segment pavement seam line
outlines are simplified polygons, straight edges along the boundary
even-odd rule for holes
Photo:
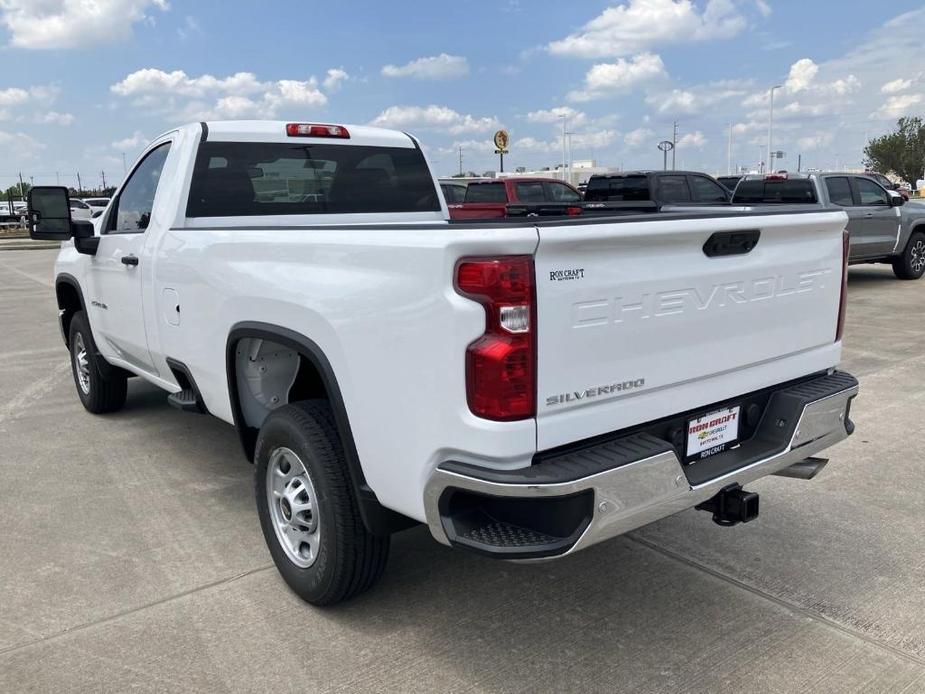
[[[236,581],[268,570],[274,567],[273,563],[262,566],[183,591],[146,604],[88,622],[42,637],[0,649],[0,656],[15,652],[28,647],[57,640],[63,637],[90,629],[97,626],[117,621],[125,617],[204,591],[231,583]]]
[[[53,287],[55,282],[40,279],[30,274],[9,265],[4,262],[0,261],[0,265],[2,265],[3,269],[8,270],[22,277],[30,280],[46,287]]]
[[[627,534],[626,538],[666,557],[696,569],[775,604],[797,615],[802,616],[847,635],[889,652],[920,667],[925,666],[925,658],[904,651],[896,647],[844,626],[825,616],[814,612],[797,604],[769,593],[694,560],[635,535]]]

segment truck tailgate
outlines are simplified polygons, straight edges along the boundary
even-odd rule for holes
[[[848,218],[841,211],[701,218],[657,218],[540,225],[536,256],[538,369],[537,444],[543,450],[700,407],[836,366],[840,356],[840,343],[835,342],[842,278],[842,234]],[[733,245],[738,252],[728,255],[706,254],[705,245],[711,239]],[[747,252],[735,244],[743,238],[730,233],[759,231],[757,244]]]

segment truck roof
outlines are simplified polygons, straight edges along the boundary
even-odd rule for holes
[[[417,141],[405,132],[362,125],[335,123],[309,120],[299,121],[264,120],[235,120],[233,121],[211,121],[187,124],[184,128],[204,128],[206,132],[205,140],[225,142],[271,142],[280,143],[298,141],[324,142],[324,144],[407,148],[414,148],[418,146]],[[292,122],[334,125],[344,128],[349,134],[349,138],[321,138],[317,137],[305,138],[287,136],[286,125]]]

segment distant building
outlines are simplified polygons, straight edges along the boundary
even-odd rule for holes
[[[576,186],[582,183],[586,183],[592,175],[614,173],[617,169],[598,165],[595,160],[574,160],[566,173],[561,165],[553,167],[544,167],[539,170],[529,171],[524,167],[519,167],[513,172],[497,172],[497,178],[538,177],[544,177],[567,181]]]

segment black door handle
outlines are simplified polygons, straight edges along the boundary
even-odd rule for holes
[[[704,244],[703,251],[708,257],[712,257],[747,254],[757,245],[760,237],[760,230],[742,230],[744,231],[722,232],[714,233]]]
[[[135,255],[131,255],[121,257],[121,263],[128,266],[138,266],[139,260]]]

